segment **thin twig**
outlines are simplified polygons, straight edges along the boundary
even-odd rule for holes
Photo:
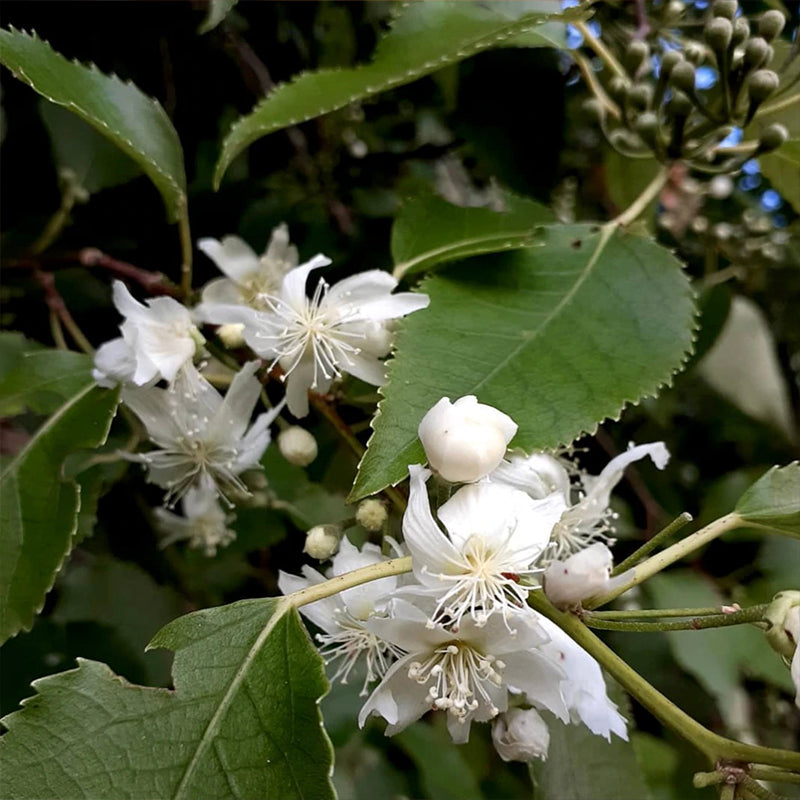
[[[94,349],[73,318],[56,287],[53,274],[35,270],[34,275],[44,292],[45,300],[51,312],[56,315],[59,321],[70,334],[78,346],[88,355],[94,355]],[[57,344],[61,346],[58,340]]]
[[[107,270],[118,277],[132,281],[140,285],[151,295],[167,295],[178,298],[181,294],[179,287],[174,284],[162,272],[154,272],[143,269],[127,262],[116,259],[93,247],[87,247],[78,252],[77,257],[79,262],[85,267],[98,267]]]

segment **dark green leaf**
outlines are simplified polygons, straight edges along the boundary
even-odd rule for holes
[[[480,254],[533,245],[536,234],[542,223],[554,221],[554,215],[549,209],[534,201],[508,194],[504,196],[505,211],[499,212],[484,208],[469,208],[456,206],[434,195],[413,198],[404,205],[392,229],[391,250],[395,265],[394,274],[398,279],[425,270],[430,270],[433,266]]]
[[[513,444],[526,450],[542,450],[569,443],[605,418],[616,416],[626,404],[655,393],[678,370],[691,347],[694,312],[691,289],[676,258],[647,238],[584,224],[544,226],[541,246],[476,259],[447,268],[422,283],[420,290],[431,296],[430,308],[408,317],[396,339],[397,354],[389,366],[389,375],[366,455],[362,460],[351,500],[367,496],[405,478],[408,465],[425,461],[416,430],[422,417],[443,395],[454,399],[469,393],[509,414],[520,426]]]
[[[28,353],[43,348],[39,343],[26,339],[21,333],[10,331],[0,332],[0,387],[7,372],[11,370],[25,353]]]
[[[62,480],[62,465],[69,454],[79,449],[96,447],[104,442],[117,407],[119,393],[97,387],[90,379],[81,390],[62,405],[42,426],[0,474],[0,642],[22,629],[29,629],[64,559],[73,546],[80,506],[80,490],[75,480]]]
[[[609,196],[619,212],[628,208],[642,193],[655,177],[660,168],[659,162],[652,158],[630,158],[622,155],[610,147],[606,154],[605,163],[607,183]],[[653,215],[658,204],[657,196],[651,202],[642,216],[643,221],[650,223],[652,229]]]
[[[742,496],[735,510],[744,520],[773,529],[782,533],[800,538],[800,462],[794,462],[784,467],[774,466]]]
[[[0,741],[5,793],[16,798],[174,798],[269,798],[317,800],[334,797],[331,782],[332,748],[322,726],[318,703],[328,686],[322,662],[292,606],[282,598],[246,601],[194,613],[174,621],[156,636],[151,646],[174,649],[174,691],[130,685],[116,676],[102,663],[80,660],[78,669],[36,681],[37,695],[25,702],[23,709],[2,720],[9,731]]]
[[[290,83],[279,86],[250,113],[234,124],[224,141],[214,180],[217,187],[234,158],[256,140],[272,132],[327,113],[417,79],[490,48],[502,46],[551,46],[558,43],[549,30],[539,37],[534,29],[552,19],[559,19],[559,14],[549,15],[519,3],[465,3],[458,0],[442,0],[434,3],[409,3],[404,5],[394,21],[392,28],[379,43],[371,63],[350,69],[325,69],[301,74]],[[574,9],[569,13],[570,18],[583,13]]]
[[[69,109],[87,122],[141,166],[163,196],[170,218],[177,219],[186,203],[185,177],[181,145],[170,120],[158,102],[142,93],[136,86],[113,75],[104,75],[94,65],[86,66],[74,61],[69,61],[36,36],[12,29],[0,31],[0,62],[10,69],[14,75],[52,102]]]

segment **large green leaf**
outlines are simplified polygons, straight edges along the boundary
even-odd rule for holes
[[[92,358],[84,354],[60,350],[44,349],[20,354],[12,366],[0,379],[0,415],[18,415],[27,409],[39,413],[52,413],[68,398],[74,395],[91,383]]]
[[[80,660],[78,669],[36,681],[37,695],[24,702],[23,708],[2,720],[9,732],[0,739],[0,758],[6,795],[18,798],[139,798],[143,800],[213,798],[267,798],[321,800],[334,797],[331,782],[332,748],[324,730],[318,703],[328,687],[323,663],[292,605],[283,598],[240,601],[231,605],[200,611],[177,619],[157,634],[150,646],[174,649],[174,691],[130,685],[99,662]]]
[[[421,417],[444,395],[453,399],[470,393],[508,413],[520,426],[513,444],[526,450],[548,449],[568,443],[606,417],[615,417],[626,404],[655,393],[679,369],[691,346],[695,315],[691,289],[676,258],[649,239],[589,224],[545,226],[536,246],[504,254],[480,257],[446,268],[420,286],[431,298],[430,308],[408,317],[397,337],[397,353],[391,364],[372,435],[351,496],[355,500],[404,479],[409,464],[424,462],[424,454],[416,436]]]
[[[800,538],[800,462],[794,462],[784,467],[773,467],[742,496],[735,509],[738,514],[747,521],[773,529],[782,533]]]
[[[97,387],[89,377],[82,389],[66,401],[42,426],[0,474],[0,642],[22,629],[29,629],[64,559],[72,547],[80,506],[80,490],[75,480],[62,480],[62,465],[69,454],[79,449],[96,447],[104,442],[117,407],[118,393]]]
[[[430,269],[435,265],[449,262],[480,254],[533,245],[536,234],[542,223],[554,221],[554,215],[548,208],[534,201],[508,194],[504,196],[505,210],[500,212],[485,208],[458,207],[434,195],[414,198],[405,204],[392,228],[391,251],[395,265],[394,274],[397,278]]]
[[[87,66],[66,59],[37,37],[13,29],[0,31],[0,62],[10,69],[14,75],[52,102],[67,108],[86,121],[139,164],[161,193],[171,219],[178,218],[187,201],[182,150],[177,134],[164,110],[157,101],[147,96],[131,83],[123,81],[116,76],[103,74],[93,65]]]
[[[214,177],[216,188],[234,158],[256,140],[272,132],[327,113],[417,79],[490,48],[502,46],[551,46],[557,43],[550,30],[538,35],[535,28],[561,16],[532,9],[527,3],[466,3],[459,0],[439,0],[435,2],[417,2],[404,4],[390,31],[380,40],[371,63],[350,69],[327,69],[303,73],[289,83],[279,86],[250,113],[235,123],[226,137]],[[573,9],[566,14],[571,18],[582,15],[582,10]]]

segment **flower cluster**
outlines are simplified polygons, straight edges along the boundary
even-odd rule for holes
[[[385,578],[300,608],[324,632],[317,637],[329,662],[339,663],[335,676],[345,681],[361,658],[367,663],[362,695],[372,681],[380,681],[361,708],[359,723],[376,714],[386,719],[388,736],[401,730],[431,709],[445,712],[453,741],[466,742],[472,722],[491,722],[497,750],[505,760],[545,757],[550,733],[539,711],[548,711],[565,723],[583,723],[596,735],[627,737],[625,720],[608,698],[599,664],[559,628],[526,604],[529,592],[544,589],[558,605],[573,605],[607,587],[611,563],[608,502],[610,493],[628,463],[649,455],[660,468],[669,456],[661,443],[632,448],[611,462],[598,477],[582,473],[565,460],[545,455],[503,457],[518,427],[507,415],[468,396],[453,402],[444,397],[427,413],[418,430],[431,468],[410,464],[410,493],[402,524],[404,550],[411,555],[412,573],[401,578]],[[360,553],[344,538],[330,568],[333,575],[384,558],[375,545],[367,544]],[[303,578],[281,574],[280,588],[287,593],[324,580],[322,574],[306,568]],[[429,485],[438,482],[436,496],[450,495],[434,512],[429,497]]]
[[[199,240],[198,247],[226,274],[204,286],[201,303],[192,311],[171,297],[158,297],[139,304],[120,280],[113,283],[113,302],[124,319],[120,327],[121,336],[104,344],[96,353],[93,377],[103,387],[123,386],[122,399],[143,424],[156,449],[126,457],[147,467],[149,480],[165,489],[167,506],[183,499],[184,517],[160,510],[155,513],[166,544],[181,538],[211,554],[231,540],[230,518],[219,505],[220,498],[230,504],[234,495],[248,492],[241,473],[257,468],[271,437],[270,426],[286,404],[295,417],[304,417],[309,411],[308,391],[327,392],[335,379],[346,372],[377,386],[385,380],[383,359],[392,349],[392,321],[428,305],[426,294],[392,293],[398,282],[386,272],[375,270],[360,273],[331,286],[320,277],[310,298],[305,291],[310,272],[331,263],[321,254],[298,266],[298,250],[290,244],[287,226],[281,225],[273,231],[266,253],[259,257],[244,241],[234,236]],[[224,398],[202,373],[206,341],[196,325],[204,322],[220,326],[220,339],[229,346],[247,345],[268,364],[250,360],[234,375]],[[286,389],[286,399],[249,423],[262,389],[256,374],[260,366],[278,367]],[[281,450],[292,464],[308,465],[318,453],[315,439],[305,431],[294,426],[280,439]]]

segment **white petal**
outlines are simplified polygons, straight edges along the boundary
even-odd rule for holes
[[[121,383],[132,381],[136,368],[136,363],[134,353],[123,338],[119,337],[103,344],[96,352],[94,360],[95,367],[92,373],[93,377],[98,384],[107,388],[112,388]]]
[[[790,674],[796,689],[796,697],[795,702],[798,708],[800,708],[800,644],[795,651],[791,664]]]
[[[528,457],[515,455],[500,464],[489,476],[490,480],[508,485],[526,492],[535,499],[541,499],[557,490],[568,500],[570,492],[570,477],[564,465],[555,457],[545,454],[534,454]]]
[[[306,286],[309,274],[313,270],[329,265],[332,261],[319,253],[310,260],[292,270],[285,276],[281,290],[281,298],[287,305],[296,310],[304,308],[306,303]]]
[[[305,417],[309,412],[309,405],[308,392],[314,380],[314,364],[307,361],[301,361],[297,366],[286,378],[285,386],[286,390],[286,399],[289,410],[293,416],[299,419]]]
[[[338,633],[341,629],[336,619],[335,610],[341,604],[337,596],[333,596],[308,604],[299,607],[299,611],[318,627],[327,633],[332,634]],[[282,593],[286,595],[325,582],[326,578],[317,571],[307,566],[303,566],[304,577],[297,576],[279,570],[278,585]]]
[[[221,242],[211,238],[200,239],[197,244],[198,248],[210,258],[222,272],[237,283],[242,283],[259,271],[259,261],[257,255],[245,241],[235,235],[228,235],[223,238]]]
[[[358,719],[359,727],[363,727],[368,717],[374,714],[382,716],[389,724],[386,730],[386,735],[394,735],[422,716],[430,707],[427,698],[427,687],[410,679],[407,674],[410,662],[415,658],[413,654],[399,659],[387,671],[383,679],[361,709]]]
[[[138,319],[142,317],[147,317],[147,311],[146,307],[134,299],[124,283],[118,280],[114,280],[112,289],[113,301],[117,309],[124,317],[132,319]]]
[[[549,564],[544,574],[544,588],[548,599],[559,608],[565,608],[575,606],[585,599],[608,591],[610,574],[614,556],[603,542],[597,542],[572,555],[564,561],[554,560]]]
[[[204,306],[213,305],[237,305],[243,302],[240,289],[236,282],[228,278],[218,278],[212,280],[206,284],[202,291],[202,303]]]
[[[359,318],[375,321],[381,321],[399,318],[419,310],[427,308],[430,302],[429,298],[426,294],[405,292],[394,295],[390,295],[382,299],[377,299],[361,304],[358,309]]]
[[[357,354],[350,354],[347,361],[339,365],[341,369],[370,384],[376,386],[380,386],[384,384],[386,379],[386,366],[384,362],[365,353],[359,353]]]
[[[145,388],[130,387],[124,389],[122,395],[123,402],[131,409],[146,427],[149,437],[162,447],[168,447],[176,442],[183,434],[170,413],[168,404],[166,400],[166,391],[155,387]]]
[[[196,350],[196,342],[189,336],[179,337],[169,335],[155,326],[142,326],[139,331],[137,342],[137,369],[135,381],[138,385],[151,379],[150,370],[150,364],[154,365],[162,377],[169,382],[175,380],[178,371],[193,358]]]
[[[340,281],[330,287],[325,302],[337,307],[345,306],[360,307],[363,303],[375,300],[383,300],[397,285],[397,281],[390,273],[377,269],[356,274]]]
[[[561,684],[564,677],[563,671],[554,663],[535,650],[504,654],[503,659],[506,665],[503,674],[510,688],[525,693],[531,701],[544,707],[565,722],[569,719],[569,713],[561,692]]]
[[[397,577],[390,576],[349,589],[341,593],[345,605],[349,613],[357,619],[364,620],[375,611],[377,601],[392,592],[397,584]],[[347,537],[343,537],[339,545],[339,550],[332,560],[332,574],[336,576],[385,561],[378,547],[368,543],[364,544],[361,551],[350,542]]]
[[[248,426],[254,407],[258,401],[261,390],[261,384],[255,376],[260,364],[256,361],[249,361],[235,375],[231,384],[228,389],[217,413],[209,425],[209,438],[217,443],[230,443],[237,442],[243,435]]]

